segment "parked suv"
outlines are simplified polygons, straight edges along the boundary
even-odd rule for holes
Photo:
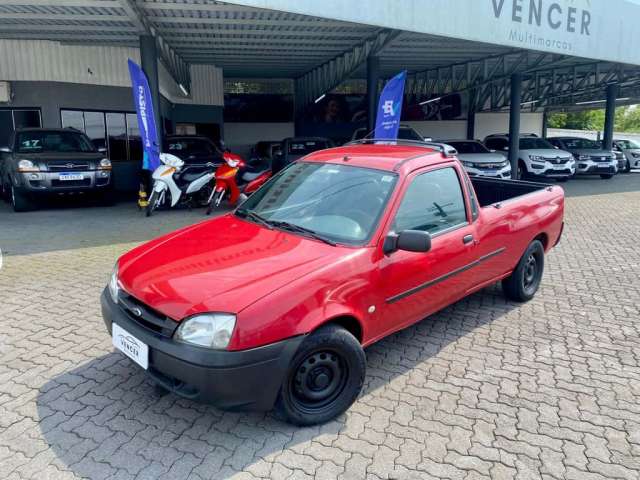
[[[546,140],[540,138],[533,134],[522,134],[519,143],[518,178],[529,176],[553,178],[560,180],[566,180],[575,174],[575,162],[571,153],[557,149]],[[496,134],[486,137],[484,143],[487,148],[500,152],[504,155],[508,156],[509,134]]]
[[[547,139],[556,147],[571,152],[577,161],[576,171],[576,175],[600,175],[601,178],[608,179],[614,176],[618,171],[618,161],[615,155],[612,151],[603,150],[601,144],[595,141],[584,138],[576,137],[555,137]]]
[[[511,167],[509,161],[500,153],[487,149],[480,141],[474,140],[438,140],[438,142],[452,146],[457,151],[459,160],[461,161],[467,173],[471,176],[487,176],[499,178],[511,178]]]
[[[0,181],[3,197],[11,203],[15,211],[26,211],[36,207],[36,198],[49,194],[95,193],[106,203],[112,203],[113,199],[112,166],[110,161],[101,150],[97,150],[85,134],[74,129],[54,129],[33,128],[15,130],[8,146],[0,149]]]
[[[625,163],[623,170],[628,173],[631,169],[640,168],[640,145],[636,141],[619,139],[613,141],[614,151],[618,150],[624,155]]]

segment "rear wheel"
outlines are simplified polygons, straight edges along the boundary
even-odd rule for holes
[[[521,180],[526,178],[528,172],[526,166],[522,160],[521,159],[518,163],[517,172],[517,180]]]
[[[602,174],[599,176],[603,179],[610,179],[615,175],[611,174]]]
[[[534,240],[529,246],[520,260],[516,268],[511,275],[502,281],[503,290],[507,298],[519,302],[525,302],[531,300],[537,291],[541,282],[544,269],[544,248],[542,244],[539,240]]]
[[[362,388],[366,370],[366,360],[364,352],[358,340],[345,329],[336,325],[327,325],[310,334],[300,346],[287,372],[275,406],[276,413],[287,422],[303,426],[313,425],[326,422],[346,411],[356,399]]]
[[[34,209],[35,206],[32,200],[25,194],[19,191],[11,184],[10,191],[10,198],[11,204],[15,212],[25,212]]]
[[[625,163],[624,173],[629,173],[631,170],[631,165],[629,160],[627,159]]]

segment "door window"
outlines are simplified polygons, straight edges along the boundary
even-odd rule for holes
[[[428,232],[432,235],[467,223],[465,204],[458,175],[453,168],[444,168],[422,174],[413,179],[405,194],[397,213],[392,229],[397,232],[405,230],[419,230]]]

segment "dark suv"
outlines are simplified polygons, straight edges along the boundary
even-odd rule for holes
[[[95,193],[106,203],[113,203],[113,187],[110,161],[103,152],[97,150],[86,135],[74,129],[53,129],[34,128],[16,130],[11,139],[9,146],[0,149],[0,185],[3,197],[11,203],[15,211],[26,211],[36,207],[36,198],[48,194]]]

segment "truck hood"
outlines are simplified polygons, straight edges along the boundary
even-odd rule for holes
[[[266,228],[229,214],[212,220],[188,227],[145,244],[124,255],[119,262],[119,276],[123,289],[150,307],[176,320],[203,312],[224,312],[237,313],[264,296],[321,267],[338,260],[353,250],[345,247],[334,247],[318,241],[279,230]]]
[[[471,162],[480,164],[484,163],[486,164],[501,163],[505,161],[505,156],[499,153],[483,153],[461,154],[459,152],[458,157],[461,161]]]
[[[572,149],[571,152],[578,155],[586,155],[600,157],[606,157],[612,159],[616,158],[614,152],[604,150],[596,149]]]

